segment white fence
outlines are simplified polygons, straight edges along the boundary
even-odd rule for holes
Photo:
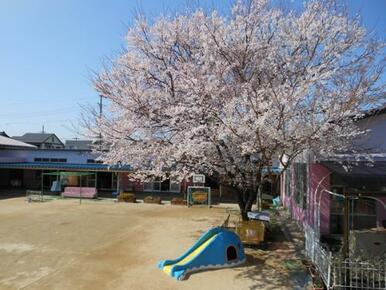
[[[335,260],[333,262],[332,271],[333,283],[334,289],[372,289],[377,290],[382,289],[386,289],[385,266],[385,261],[353,261],[347,260],[343,261]]]
[[[331,283],[331,267],[332,253],[322,246],[316,236],[314,232],[311,228],[305,228],[305,246],[307,255],[310,259],[317,269],[328,289]]]
[[[306,253],[315,266],[328,289],[340,290],[344,290],[348,289],[357,290],[361,289],[366,290],[372,289],[373,290],[386,290],[386,262],[384,259],[377,261],[349,260],[343,260],[339,257],[335,256],[319,242],[314,232],[311,228],[305,228],[305,243]]]

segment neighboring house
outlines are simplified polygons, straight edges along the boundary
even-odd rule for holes
[[[27,133],[22,136],[15,136],[11,138],[33,145],[39,148],[40,149],[62,149],[65,147],[61,140],[54,134],[52,133]]]
[[[377,227],[386,227],[386,211],[382,203],[386,203],[386,111],[384,107],[379,109],[369,111],[357,121],[357,125],[362,129],[370,131],[366,134],[353,142],[355,151],[366,153],[350,154],[340,154],[323,159],[317,158],[310,153],[305,153],[297,158],[284,173],[281,178],[281,196],[284,206],[288,208],[293,218],[303,227],[311,227],[321,234],[322,241],[341,240],[343,232],[343,199],[339,194],[347,194],[351,196],[349,205],[350,209],[350,221],[349,226],[350,230],[364,230]],[[337,193],[334,196],[326,191]],[[371,157],[372,163],[367,159]]]
[[[6,133],[5,131],[0,131],[0,136],[6,137],[10,138],[9,137]]]
[[[66,140],[65,143],[65,149],[75,149],[88,150],[92,149],[93,141],[91,140],[81,140],[75,139],[77,140]]]
[[[36,148],[36,146],[19,141],[8,137],[7,136],[4,132],[0,132],[0,149],[11,149],[30,148]],[[5,134],[2,134],[3,133]]]

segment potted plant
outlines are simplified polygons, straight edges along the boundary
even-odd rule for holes
[[[324,285],[323,281],[320,276],[321,275],[317,275],[313,277],[313,289],[316,290],[322,290],[324,289]]]

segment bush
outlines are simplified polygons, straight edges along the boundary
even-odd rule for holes
[[[161,198],[159,197],[148,196],[144,198],[144,203],[160,204],[162,204]]]
[[[118,202],[126,202],[135,203],[136,201],[136,197],[134,193],[127,192],[123,192],[119,194],[118,198]]]

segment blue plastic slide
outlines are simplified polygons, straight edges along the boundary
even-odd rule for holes
[[[197,270],[208,269],[215,269],[231,267],[239,265],[245,262],[246,259],[243,246],[238,235],[233,232],[220,227],[216,227],[211,229],[202,235],[188,251],[178,258],[174,260],[167,260],[161,261],[157,266],[165,272],[165,273],[178,280],[183,280],[187,274]]]

